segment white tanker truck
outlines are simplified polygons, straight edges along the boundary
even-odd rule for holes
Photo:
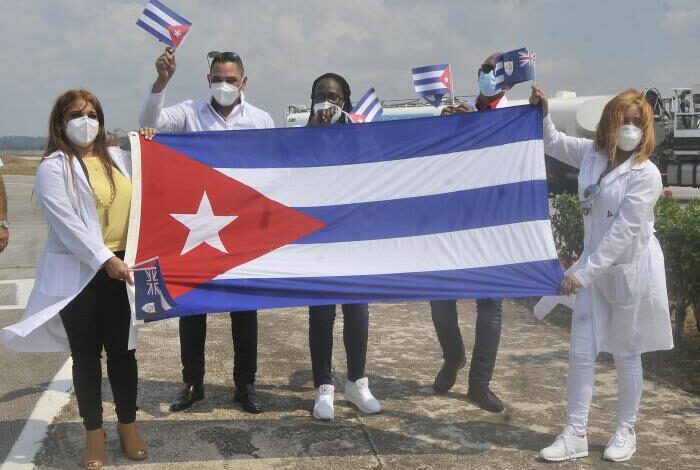
[[[700,187],[700,84],[689,88],[673,88],[674,96],[666,99],[654,88],[645,88],[644,93],[654,110],[657,148],[652,158],[661,170],[665,185]],[[611,99],[613,95],[578,96],[572,91],[558,91],[549,101],[549,109],[556,127],[569,135],[588,138],[594,138],[596,127],[605,104]],[[440,107],[435,108],[418,99],[382,101],[383,114],[382,121],[439,115],[443,106],[450,104],[446,99]],[[577,170],[547,156],[546,161],[550,193],[559,193],[563,191],[576,192],[577,184]],[[285,127],[305,126],[308,120],[309,110],[307,106],[289,105],[286,110]],[[527,100],[510,100],[511,104],[527,104]],[[458,95],[457,100],[464,101],[466,97]]]

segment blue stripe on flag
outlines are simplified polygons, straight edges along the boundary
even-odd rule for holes
[[[414,86],[418,86],[432,84],[440,85],[445,88],[445,85],[440,81],[440,77],[435,77],[433,78],[428,78],[416,80],[414,80]]]
[[[141,27],[167,45],[171,47],[173,46],[171,38],[165,36],[161,33],[139,19],[136,24]]]
[[[178,305],[167,311],[167,316],[173,316],[235,310],[244,310],[345,303],[405,301],[431,299],[510,298],[549,295],[558,295],[562,274],[558,259],[531,262],[470,269],[377,275],[317,278],[229,279],[211,281],[177,298]]]
[[[161,26],[166,30],[167,30],[169,26],[171,26],[165,19],[157,15],[153,12],[150,10],[144,10],[142,14],[146,16],[149,18],[153,21],[157,23]]]
[[[436,195],[344,205],[301,208],[296,209],[327,224],[324,228],[293,243],[298,244],[326,243],[393,238],[441,233],[538,220],[549,220],[547,181],[539,180],[515,183]]]
[[[541,107],[524,105],[492,110],[484,113],[465,113],[442,117],[432,117],[374,122],[360,126],[345,125],[297,128],[156,134],[155,141],[191,158],[215,168],[300,168],[391,161],[471,150],[543,138]],[[328,141],[333,141],[334,152],[328,153]],[[266,132],[273,138],[261,138],[261,134]]]
[[[438,65],[434,65],[412,68],[412,74],[417,74],[442,70],[445,70],[448,66],[450,64],[440,64]]]
[[[155,6],[162,11],[172,18],[176,20],[181,25],[191,25],[191,22],[182,17],[159,1],[157,0],[149,0],[149,4],[150,3]]]

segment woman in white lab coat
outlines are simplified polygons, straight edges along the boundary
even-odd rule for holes
[[[108,375],[113,392],[121,447],[130,459],[140,460],[147,457],[147,449],[136,427],[137,367],[134,348],[135,340],[125,282],[133,283],[123,257],[126,242],[131,194],[131,165],[129,153],[108,145],[102,108],[95,95],[85,90],[69,90],[57,98],[50,115],[47,148],[37,171],[34,192],[48,223],[48,233],[45,248],[39,261],[35,284],[22,319],[18,324],[5,328],[2,337],[8,347],[21,351],[61,351],[70,349],[73,362],[73,382],[80,413],[86,430],[86,438],[82,461],[85,469],[103,468],[105,435],[102,429],[101,352],[106,350]]]
[[[530,100],[532,104],[542,103],[544,119],[544,145],[545,153],[579,169],[578,188],[584,220],[584,249],[577,263],[568,270],[562,284],[562,295],[576,294],[572,323],[569,358],[567,425],[552,445],[542,450],[539,456],[550,461],[562,461],[588,455],[586,427],[594,383],[594,364],[599,351],[613,354],[618,375],[618,404],[616,430],[609,441],[603,456],[606,460],[621,461],[630,459],[636,450],[635,422],[643,384],[641,352],[672,349],[673,345],[666,287],[663,255],[654,233],[654,207],[663,190],[659,169],[648,159],[654,147],[653,111],[643,96],[635,90],[628,90],[614,97],[604,108],[594,140],[569,137],[556,130],[548,112],[547,100],[542,90],[534,86]]]

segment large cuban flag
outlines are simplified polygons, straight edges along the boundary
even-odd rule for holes
[[[539,107],[521,106],[476,113],[371,123],[362,126],[340,125],[322,127],[160,134],[149,143],[132,134],[134,188],[126,260],[130,264],[157,258],[164,279],[158,286],[168,292],[171,306],[165,316],[292,306],[407,300],[495,298],[558,294],[562,273],[553,242],[549,217],[542,136],[542,115]]]

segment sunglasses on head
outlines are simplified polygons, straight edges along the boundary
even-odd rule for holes
[[[481,72],[485,74],[487,74],[493,71],[494,70],[494,66],[489,64],[482,64],[479,70]]]
[[[240,62],[241,60],[240,56],[237,53],[228,51],[224,52],[212,51],[207,54],[207,58],[209,66],[215,62],[221,60]]]

